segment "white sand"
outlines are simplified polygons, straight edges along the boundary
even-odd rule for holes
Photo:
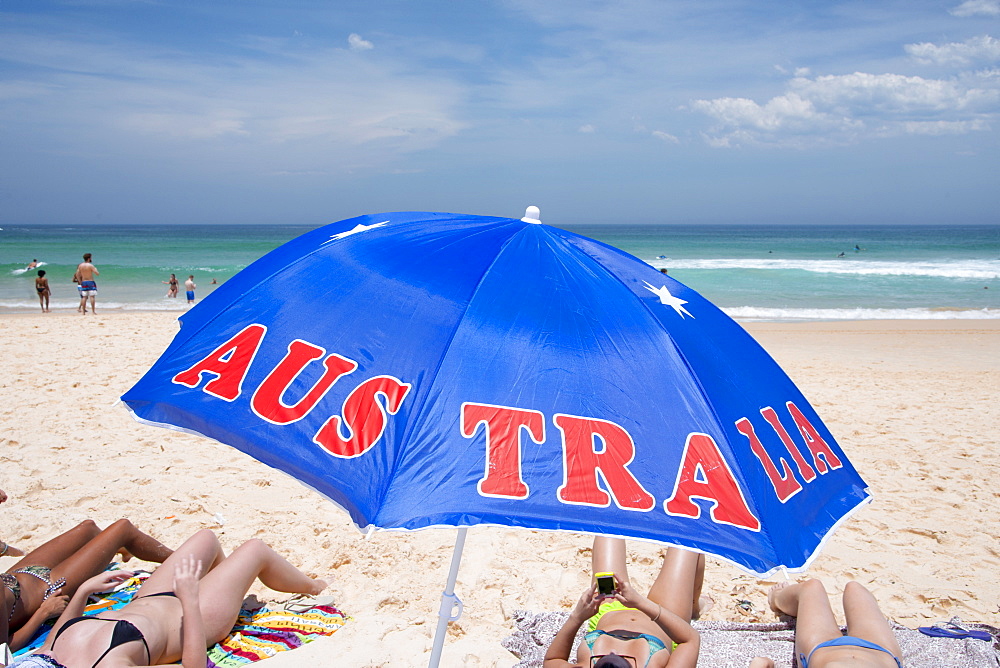
[[[426,666],[455,534],[454,530],[378,534],[364,540],[340,510],[303,486],[225,445],[136,423],[116,401],[158,357],[178,328],[173,315],[148,313],[83,316],[58,313],[4,317],[0,324],[0,425],[0,486],[12,498],[0,508],[0,537],[27,549],[89,517],[104,525],[122,516],[174,547],[198,528],[215,527],[228,549],[251,537],[261,537],[306,571],[333,580],[332,592],[353,620],[335,635],[269,660],[267,665]],[[853,578],[872,588],[887,614],[910,627],[955,616],[1000,625],[1000,490],[1000,401],[1000,321],[748,324],[809,398],[870,486],[875,499],[835,534],[809,573],[836,587]],[[442,666],[510,666],[517,660],[499,645],[511,629],[509,617],[514,609],[549,610],[571,607],[589,578],[589,537],[483,527],[470,530],[456,591],[466,604],[463,619],[451,625]],[[774,619],[766,610],[765,585],[733,568],[710,561],[705,587],[718,603],[705,618],[749,621]],[[631,544],[633,581],[649,585],[659,564],[656,545]],[[736,609],[738,599],[750,599],[756,612],[747,617]],[[262,598],[283,598],[259,587]],[[212,518],[218,513],[226,519],[220,528]]]

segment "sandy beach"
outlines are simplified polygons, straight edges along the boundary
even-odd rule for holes
[[[0,509],[0,538],[27,550],[88,517],[103,526],[123,516],[172,547],[201,527],[215,528],[227,549],[259,536],[307,572],[330,580],[339,605],[353,619],[333,636],[268,660],[269,668],[310,665],[426,666],[456,530],[360,535],[343,512],[312,491],[230,447],[204,439],[138,424],[117,401],[164,350],[177,330],[175,315],[161,313],[9,315],[0,320],[0,385],[3,389],[0,485],[11,498]],[[835,533],[809,572],[837,589],[852,578],[871,588],[890,617],[911,627],[954,617],[1000,625],[1000,494],[996,482],[1000,477],[1000,320],[752,323],[745,326],[778,361],[809,398],[871,488],[874,499]],[[470,529],[456,591],[465,604],[464,616],[450,628],[442,666],[512,666],[517,659],[499,644],[512,630],[510,616],[516,608],[536,611],[569,609],[589,579],[590,537],[481,527]],[[705,587],[716,603],[706,619],[770,622],[765,583],[710,558]],[[632,581],[648,587],[658,566],[658,546],[631,543]],[[253,591],[269,601],[285,598],[261,587]],[[735,605],[741,598],[753,602],[748,615]],[[14,560],[2,558],[0,568],[7,569]]]

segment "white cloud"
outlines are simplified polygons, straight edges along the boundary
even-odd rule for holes
[[[810,143],[848,143],[867,137],[878,137],[903,134],[958,134],[989,129],[989,119],[1000,118],[1000,88],[990,72],[971,77],[943,80],[888,74],[879,75],[857,72],[849,75],[829,75],[812,78],[796,77],[789,82],[787,92],[762,104],[746,98],[722,98],[695,101],[691,107],[714,118],[718,124],[704,136],[710,145],[721,147],[758,143],[799,146]]]
[[[1000,0],[967,0],[960,5],[950,10],[951,14],[961,17],[967,17],[980,15],[985,16],[1000,16]]]
[[[1000,41],[988,35],[983,35],[968,39],[964,42],[939,45],[931,43],[908,44],[904,46],[906,52],[920,62],[948,65],[967,65],[977,61],[993,62],[1000,61]]]
[[[364,39],[359,35],[355,33],[351,33],[348,37],[348,43],[351,50],[357,51],[370,50],[374,48],[374,43]]]
[[[590,124],[586,124],[578,127],[578,132],[586,134],[590,134],[596,132],[596,127]]]
[[[679,139],[675,136],[666,132],[656,130],[651,133],[652,136],[665,142],[675,144],[679,143]]]

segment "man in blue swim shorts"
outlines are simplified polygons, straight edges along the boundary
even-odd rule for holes
[[[844,587],[843,602],[847,625],[847,635],[842,634],[833,612],[823,582],[814,579],[799,583],[781,583],[772,587],[768,597],[772,609],[777,613],[796,617],[795,650],[800,668],[821,668],[839,666],[851,666],[857,668],[902,668],[901,651],[894,634],[873,595],[861,584],[851,581]],[[751,668],[769,668],[775,664],[764,657],[756,657],[751,664]]]
[[[193,275],[189,275],[188,279],[185,282],[187,304],[193,304],[195,300],[195,292],[196,285],[193,279]]]
[[[78,265],[74,279],[79,281],[79,291],[81,300],[80,309],[85,316],[88,308],[86,306],[89,299],[92,314],[96,314],[96,302],[97,288],[95,277],[99,275],[97,268],[91,263],[92,253],[85,253],[83,256],[83,262]]]

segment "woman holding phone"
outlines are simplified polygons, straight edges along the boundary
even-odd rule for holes
[[[700,646],[700,636],[689,623],[709,607],[710,599],[701,596],[705,565],[705,555],[676,548],[666,549],[660,571],[646,597],[632,587],[627,572],[625,540],[599,536],[594,539],[592,559],[595,578],[580,598],[567,621],[557,634],[545,655],[544,668],[696,668]],[[577,652],[577,663],[570,663],[569,658],[577,632],[586,622],[588,631]]]

